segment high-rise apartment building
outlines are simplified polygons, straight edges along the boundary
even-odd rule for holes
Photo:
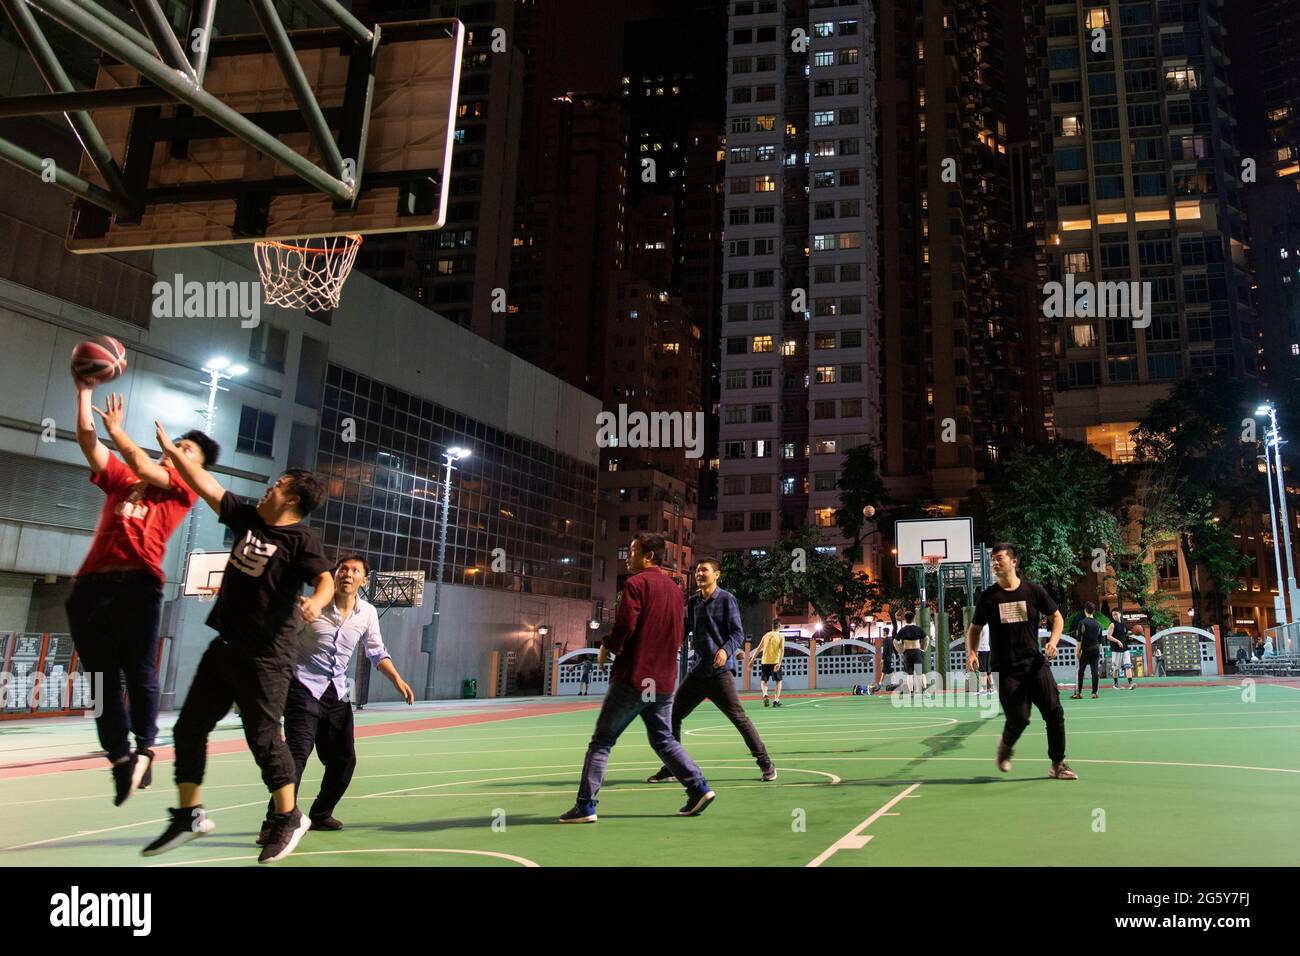
[[[835,486],[845,451],[879,441],[879,382],[874,17],[873,4],[759,0],[733,2],[728,27],[728,87],[722,354],[720,534],[723,549],[734,551],[769,548],[781,532],[813,524],[832,529],[838,495]]]
[[[1128,431],[1149,405],[1180,378],[1212,372],[1228,376],[1255,375],[1257,352],[1237,151],[1226,71],[1222,0],[1073,0],[1059,4],[1026,0],[1025,15],[1028,43],[1033,164],[1042,170],[1045,213],[1041,234],[1055,282],[1149,282],[1149,314],[1096,315],[1102,297],[1088,304],[1095,314],[1060,318],[1053,334],[1058,367],[1054,404],[1057,430],[1063,436],[1089,442],[1118,460],[1129,458]]]

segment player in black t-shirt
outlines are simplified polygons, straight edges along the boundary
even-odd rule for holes
[[[1037,707],[1046,724],[1050,763],[1049,778],[1072,780],[1078,778],[1065,761],[1064,711],[1048,660],[1055,659],[1064,621],[1052,598],[1041,586],[1024,581],[1017,574],[1015,546],[1005,542],[996,544],[991,551],[991,565],[997,581],[980,595],[967,634],[968,670],[975,671],[979,663],[976,649],[983,625],[989,624],[992,668],[999,675],[998,687],[1000,702],[1006,717],[995,760],[1000,771],[1010,772],[1014,745],[1030,722],[1030,705]],[[1037,633],[1040,619],[1045,616],[1050,619],[1051,635],[1044,652],[1039,650]]]
[[[1102,640],[1103,640],[1101,627],[1094,617],[1096,606],[1090,601],[1085,604],[1083,617],[1077,622],[1074,635],[1078,643],[1078,668],[1075,693],[1071,695],[1071,699],[1082,699],[1082,693],[1085,668],[1090,666],[1092,677],[1092,699],[1098,698],[1099,666]]]
[[[214,829],[203,810],[200,796],[209,734],[234,703],[238,705],[246,739],[275,805],[273,831],[258,860],[265,864],[289,855],[311,824],[295,805],[296,768],[280,727],[292,672],[295,633],[301,621],[314,621],[333,599],[333,580],[318,537],[303,521],[325,497],[320,483],[308,470],[289,469],[270,487],[256,506],[242,504],[199,466],[181,456],[159,425],[156,437],[186,483],[219,515],[219,520],[234,532],[234,540],[218,596],[206,623],[218,632],[199,664],[173,732],[179,804],[166,831],[142,852],[148,857],[169,851]],[[315,588],[310,599],[301,593],[306,584]]]

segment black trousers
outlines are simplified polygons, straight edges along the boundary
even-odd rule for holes
[[[163,593],[161,582],[151,573],[145,570],[89,574],[77,578],[65,606],[70,630],[83,674],[102,674],[102,713],[96,720],[99,742],[111,762],[130,754],[129,736],[134,734],[138,751],[152,748],[156,737],[159,700],[159,680],[155,664]]]
[[[349,786],[356,764],[353,710],[350,702],[340,700],[333,682],[329,685],[318,701],[299,680],[293,679],[290,684],[284,715],[285,738],[295,766],[295,785],[299,790],[303,773],[314,748],[325,769],[318,794],[310,809],[309,816],[313,819],[325,819],[331,816]],[[274,810],[272,803],[267,812]]]
[[[1013,747],[1029,723],[1031,705],[1037,708],[1046,725],[1049,757],[1054,763],[1065,759],[1065,739],[1064,712],[1055,680],[1045,659],[1039,659],[1029,670],[1020,672],[1002,671],[999,676],[999,699],[1006,717],[1002,738],[1006,747]]]
[[[1082,693],[1085,668],[1091,668],[1092,680],[1092,691],[1094,695],[1098,693],[1100,648],[1094,649],[1082,652],[1078,659],[1078,669],[1076,683],[1078,693]]]
[[[293,670],[288,658],[256,658],[218,635],[209,646],[202,657],[173,732],[175,747],[175,779],[177,783],[201,784],[205,773],[207,740],[212,730],[233,704],[238,704],[246,740],[268,789],[273,791],[295,782],[294,761],[279,729]]]
[[[692,671],[679,687],[673,699],[671,720],[673,737],[680,742],[682,721],[705,700],[710,700],[725,715],[741,734],[747,747],[761,769],[765,771],[771,767],[772,763],[755,727],[745,714],[737,692],[733,676],[726,671],[714,676],[702,675],[697,671]]]

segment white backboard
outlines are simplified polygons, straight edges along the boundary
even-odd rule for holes
[[[227,551],[212,552],[194,551],[187,554],[183,594],[191,596],[209,593],[203,589],[219,588],[229,556]]]
[[[924,556],[937,555],[942,558],[941,565],[964,564],[973,562],[973,519],[966,517],[936,519],[910,519],[900,520],[895,523],[896,546],[898,551],[896,564],[901,567],[925,565]]]

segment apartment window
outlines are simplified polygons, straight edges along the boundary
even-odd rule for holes
[[[1071,115],[1069,116],[1059,116],[1055,117],[1056,134],[1061,137],[1070,138],[1083,135],[1083,125],[1081,117]]]
[[[828,219],[835,218],[836,214],[835,206],[835,202],[819,202],[814,205],[814,219]]]
[[[767,102],[775,100],[775,85],[761,85],[755,88],[755,100],[759,102]]]
[[[756,72],[770,72],[776,70],[776,58],[772,55],[762,55],[755,58],[755,66]]]
[[[841,367],[842,382],[849,383],[857,383],[862,381],[862,368],[861,364],[846,364]]]
[[[856,186],[860,185],[860,176],[861,170],[855,168],[840,170],[840,175],[839,182],[840,186]]]
[[[835,251],[838,247],[838,234],[830,233],[832,234],[814,234],[812,248],[815,251]]]
[[[837,440],[833,438],[826,439],[819,439],[815,441],[813,450],[814,454],[822,455],[825,454],[837,454]]]
[[[796,456],[796,445],[793,443],[785,443],[782,447],[782,458],[788,460],[794,459]]]
[[[1076,18],[1072,15],[1067,16],[1054,16],[1048,17],[1048,36],[1053,37],[1072,37],[1077,35],[1078,31]]]
[[[861,274],[861,265],[856,262],[851,264],[841,264],[839,268],[840,273],[839,277],[839,281],[844,282],[855,282],[860,280]]]
[[[823,188],[834,187],[836,184],[836,175],[834,171],[819,171],[814,173],[813,178],[813,184],[814,188]]]
[[[860,48],[845,48],[837,51],[837,60],[839,65],[851,65],[859,63]]]
[[[765,512],[751,512],[749,527],[751,531],[762,530],[770,530],[772,526],[771,517],[771,512],[763,511]]]
[[[1082,83],[1076,80],[1056,82],[1051,84],[1051,95],[1053,103],[1068,104],[1082,101]]]
[[[755,239],[753,245],[754,251],[754,255],[771,255],[775,253],[775,238],[763,238],[761,239]]]
[[[854,20],[848,20],[846,21],[839,21],[837,33],[838,36],[850,36],[857,35],[858,31],[858,21]]]
[[[775,206],[767,206],[765,207],[755,207],[754,212],[754,224],[769,224],[775,222]]]
[[[1084,148],[1081,147],[1058,149],[1055,154],[1056,168],[1060,171],[1078,171],[1086,169],[1086,156]]]
[[[750,221],[750,212],[749,208],[732,208],[729,212],[728,224],[734,226],[743,225],[748,225]]]
[[[761,131],[772,131],[776,129],[776,115],[759,115],[754,118],[756,128]]]
[[[749,287],[749,276],[748,272],[732,272],[728,274],[728,289],[743,289]]]
[[[748,163],[753,160],[753,147],[734,147],[729,150],[729,162],[735,164]],[[643,150],[646,144],[642,144]]]
[[[781,491],[782,495],[792,495],[796,493],[797,483],[796,477],[792,476],[783,476],[781,480]]]
[[[752,131],[752,118],[747,116],[733,117],[731,121],[731,131],[733,134],[748,133]]]
[[[747,422],[748,407],[743,406],[724,406],[724,422],[727,424],[742,424]]]
[[[733,495],[741,495],[746,493],[746,480],[744,476],[726,476],[723,480],[723,494],[728,496]]]
[[[854,232],[846,232],[839,235],[839,245],[840,249],[854,249],[861,248],[863,243],[863,237],[862,233]]]
[[[772,447],[771,441],[767,440],[756,440],[751,443],[752,457],[759,458],[771,457]]]
[[[1138,372],[1137,361],[1134,356],[1121,356],[1108,359],[1108,375],[1111,383],[1134,382],[1138,380]]]
[[[770,423],[773,419],[771,404],[759,404],[752,406],[752,412],[751,421],[755,423]]]
[[[730,389],[739,389],[747,387],[747,374],[745,370],[741,369],[733,369],[726,372],[725,388]]]
[[[862,344],[862,330],[858,329],[844,330],[840,332],[840,344],[841,348],[859,348]]]
[[[818,38],[826,38],[834,36],[834,22],[819,22],[813,24],[814,30],[813,35]]]
[[[1086,251],[1066,253],[1063,259],[1064,273],[1079,275],[1091,272],[1091,254]]]
[[[834,384],[836,381],[836,368],[833,366],[818,366],[815,372],[815,380],[817,384]]]
[[[761,162],[776,160],[776,145],[760,145],[755,148],[755,160]]]
[[[1151,381],[1169,381],[1178,379],[1182,377],[1182,357],[1180,353],[1164,353],[1162,354],[1148,354],[1148,373]]]
[[[862,399],[846,399],[841,401],[841,417],[848,418],[857,418],[862,417]]]
[[[743,337],[731,337],[727,339],[727,354],[731,355],[747,353],[748,340]]]
[[[776,191],[776,181],[775,176],[766,175],[754,177],[754,191],[760,193]]]
[[[749,256],[750,240],[745,240],[731,240],[728,245],[728,254],[733,257],[744,256]]]
[[[724,458],[729,459],[745,459],[746,442],[741,441],[731,441],[724,443]]]
[[[854,125],[859,123],[859,108],[847,108],[839,110],[838,120],[841,125]]]
[[[1122,148],[1119,141],[1098,141],[1093,143],[1093,160],[1098,165],[1118,165],[1122,163]]]
[[[750,181],[748,177],[731,177],[729,190],[731,194],[743,194],[750,192],[749,183]]]
[[[819,332],[815,334],[815,343],[814,348],[820,350],[836,348],[836,332]]]
[[[734,104],[743,104],[751,102],[752,96],[751,88],[747,86],[736,87],[731,90],[731,102]]]
[[[732,74],[738,74],[748,73],[752,71],[752,57],[738,57],[733,59],[732,64]]]
[[[814,54],[814,67],[826,67],[834,65],[835,59],[835,51],[819,51]]]
[[[851,79],[842,79],[838,81],[838,95],[842,96],[849,95],[857,95],[859,90],[859,81],[855,78]]]
[[[1167,187],[1164,173],[1144,173],[1133,175],[1133,182],[1134,195],[1141,197],[1163,196],[1167,194]]]
[[[751,351],[754,353],[769,353],[773,351],[774,343],[773,335],[759,335],[752,338],[752,346]]]
[[[814,419],[830,419],[836,417],[836,407],[835,403],[832,399],[831,401],[820,401],[814,402]]]
[[[855,199],[853,200],[842,200],[839,204],[839,214],[840,218],[857,217],[860,213],[860,201]]]
[[[832,109],[825,111],[818,111],[814,113],[814,127],[830,126],[835,124],[835,113]]]
[[[1072,46],[1065,48],[1053,49],[1048,52],[1050,70],[1070,70],[1079,68],[1080,62],[1077,48]]]
[[[242,407],[237,440],[237,450],[257,455],[271,456],[273,452],[273,440],[276,416],[247,405]]]
[[[772,369],[756,369],[752,371],[752,387],[757,388],[770,387],[772,383]]]
[[[796,339],[787,339],[782,342],[781,354],[787,357],[796,355],[798,351],[798,344]]]
[[[731,512],[723,514],[723,532],[743,532],[745,527],[745,512]]]
[[[1069,364],[1068,377],[1069,388],[1080,388],[1093,387],[1100,384],[1099,362],[1073,362]]]
[[[1074,348],[1090,348],[1097,344],[1096,328],[1091,324],[1073,324],[1069,326],[1070,346]]]

